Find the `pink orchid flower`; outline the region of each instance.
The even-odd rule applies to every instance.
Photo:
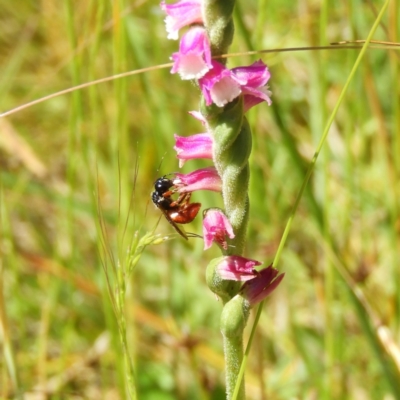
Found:
[[[225,250],[227,249],[227,244],[226,237],[233,239],[235,236],[231,225],[228,219],[222,211],[218,209],[209,209],[204,211],[203,218],[203,226],[204,248],[205,250],[211,247],[212,243],[215,242]]]
[[[244,111],[248,110],[255,105],[265,100],[269,105],[272,103],[270,98],[271,94],[266,84],[270,78],[270,73],[267,66],[260,60],[247,67],[240,67],[230,70],[216,61],[212,61],[213,68],[209,71],[199,80],[199,84],[204,96],[207,105],[214,103],[220,108],[236,98],[242,93],[244,96]]]
[[[174,63],[171,73],[179,73],[181,79],[185,80],[198,79],[205,75],[212,67],[211,58],[211,53],[209,40],[205,29],[201,27],[193,27],[182,37],[179,48],[179,52],[173,54],[172,59]]]
[[[179,136],[175,134],[174,136],[176,144],[175,143],[174,149],[177,153],[177,157],[179,160],[179,167],[182,167],[187,160],[195,159],[200,158],[208,159],[212,159],[212,147],[213,143],[212,136],[208,133],[200,133],[202,134],[197,134],[186,137]]]
[[[199,169],[187,174],[175,173],[175,178],[173,182],[179,193],[192,192],[198,190],[207,190],[220,192],[222,187],[222,182],[220,177],[218,173],[214,167],[206,167],[208,168]]]
[[[218,107],[222,107],[226,104],[233,100],[241,94],[240,81],[234,75],[231,70],[230,70],[223,65],[213,60],[212,63],[213,68],[199,80],[199,84],[206,102],[206,105],[216,104]]]
[[[201,9],[201,0],[182,0],[172,4],[167,4],[163,0],[160,5],[161,9],[167,14],[167,17],[165,18],[166,30],[168,34],[166,38],[176,40],[178,39],[178,33],[181,28],[195,23],[202,23],[203,19]]]
[[[254,278],[254,277],[258,276],[258,272],[254,268],[262,264],[261,262],[236,255],[229,256],[223,257],[222,261],[218,264],[216,268],[222,279],[227,280],[243,281],[247,281]]]
[[[261,103],[262,101],[266,101],[268,105],[272,104],[271,98],[272,93],[268,89],[266,85],[270,78],[271,74],[267,66],[260,60],[250,65],[251,66],[244,67],[232,68],[232,73],[241,80],[242,84],[241,85],[242,92],[244,96],[244,112],[245,112],[257,104]]]

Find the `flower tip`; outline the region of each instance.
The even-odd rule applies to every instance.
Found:
[[[205,125],[207,121],[200,111],[189,111],[188,114],[200,121],[203,125]]]
[[[281,273],[271,265],[269,267],[259,271],[256,277],[248,281],[243,285],[242,290],[243,295],[249,302],[251,306],[259,303],[262,301],[274,291],[281,282],[285,275],[285,273]]]

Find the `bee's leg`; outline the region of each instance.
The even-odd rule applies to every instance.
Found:
[[[169,191],[163,193],[162,196],[166,198],[167,198],[173,195],[174,193],[174,191],[173,190],[169,190]]]
[[[185,206],[188,204],[189,204],[192,192],[187,192],[185,193],[181,193],[176,201],[173,201],[170,206],[172,207],[177,206]]]

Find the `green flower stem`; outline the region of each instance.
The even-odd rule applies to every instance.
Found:
[[[222,252],[226,255],[243,255],[249,212],[248,186],[250,173],[248,160],[251,152],[252,142],[251,130],[243,111],[243,96],[240,97],[221,108],[214,105],[206,106],[203,99],[201,107],[201,114],[206,118],[209,130],[213,136],[213,161],[222,181],[222,193],[226,215],[232,226],[235,235],[233,239],[227,240],[228,248]],[[207,282],[211,290],[221,298],[224,304],[221,317],[221,330],[223,337],[226,378],[226,391],[228,400],[232,399],[238,379],[240,369],[243,359],[243,332],[249,315],[250,309],[244,298],[238,294],[241,282],[225,281],[220,278],[215,270],[218,260],[213,260],[207,268]],[[232,15],[234,8],[235,0],[203,0],[203,14],[205,18],[205,24],[210,40],[212,55],[217,56],[228,52],[228,48],[232,41],[234,30]],[[235,399],[245,400],[245,385],[242,380]],[[219,62],[226,63],[225,59]]]
[[[228,241],[228,248],[225,254],[232,255],[230,254],[242,255],[244,247],[246,234],[249,210],[248,188],[249,182],[249,167],[248,160],[251,152],[252,140],[251,131],[247,120],[243,115],[243,99],[241,97],[223,108],[219,108],[215,106],[206,107],[203,103],[201,111],[208,123],[209,129],[212,133],[214,140],[213,157],[215,166],[222,180],[222,192],[226,214],[234,230],[235,238]]]
[[[231,400],[234,391],[241,364],[243,359],[243,335],[240,335],[240,337],[229,337],[223,335],[223,343],[225,362],[226,396],[227,400]],[[242,379],[236,399],[241,400],[245,400],[245,387],[244,382]]]
[[[221,317],[221,330],[223,337],[224,352],[225,360],[226,382],[226,387],[227,399],[230,400],[234,392],[243,358],[243,331],[246,325],[250,311],[249,303],[241,296],[237,295],[224,306]],[[245,399],[245,386],[242,380],[236,399],[243,400]]]
[[[223,108],[212,106],[208,107],[203,104],[201,111],[207,121],[214,138],[213,157],[215,166],[222,180],[222,192],[226,214],[233,228],[235,235],[234,239],[229,239],[227,249],[224,253],[228,255],[242,255],[244,247],[249,211],[248,187],[249,181],[249,166],[248,161],[251,151],[252,142],[251,131],[247,120],[243,115],[243,98],[239,97],[236,101],[231,102]],[[243,359],[243,333],[250,309],[243,306],[244,299],[238,293],[241,283],[233,281],[226,281],[219,278],[215,270],[216,264],[213,259],[207,269],[207,281],[211,290],[219,296],[224,303],[221,319],[221,330],[223,338],[225,362],[227,399],[231,400]],[[241,400],[245,399],[244,381],[242,381],[236,398]]]
[[[204,24],[207,30],[210,41],[212,56],[218,56],[227,53],[233,38],[234,30],[234,26],[232,16],[235,4],[235,0],[203,0],[202,5],[203,6]],[[226,63],[226,59],[219,62]]]

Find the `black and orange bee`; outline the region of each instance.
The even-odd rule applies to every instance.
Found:
[[[176,193],[176,185],[173,180],[172,180],[164,176],[155,181],[154,186],[154,190],[151,195],[153,203],[162,211],[166,219],[181,236],[187,240],[188,240],[188,235],[177,226],[177,224],[186,224],[192,222],[197,215],[201,207],[201,203],[190,203],[191,193],[192,192],[180,193],[175,201],[171,196]]]

